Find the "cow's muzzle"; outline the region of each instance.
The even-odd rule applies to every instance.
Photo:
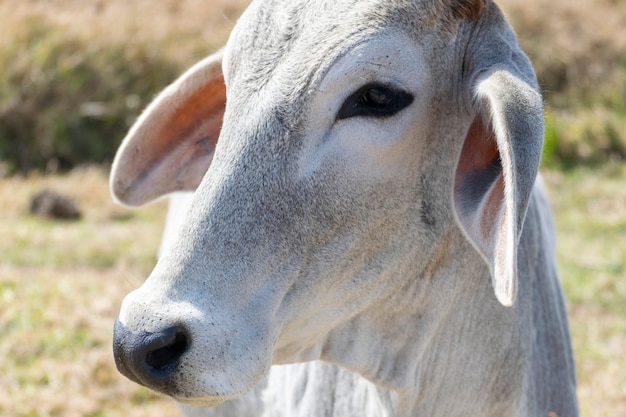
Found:
[[[131,380],[152,389],[165,393],[174,390],[172,376],[178,367],[181,358],[189,348],[191,339],[188,331],[181,326],[172,326],[157,332],[133,332],[129,330],[118,320],[115,324],[114,330],[113,351],[116,365],[119,372]]]

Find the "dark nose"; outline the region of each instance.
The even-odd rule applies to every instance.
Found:
[[[167,391],[171,381],[171,376],[175,371],[183,354],[188,350],[190,342],[189,333],[182,326],[172,326],[161,331],[152,333],[144,332],[132,332],[125,328],[118,320],[115,324],[114,331],[113,351],[116,365],[120,373],[137,383],[159,391]]]

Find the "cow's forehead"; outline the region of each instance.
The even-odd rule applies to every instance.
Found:
[[[253,92],[278,79],[283,86],[292,90],[296,87],[304,88],[323,73],[334,60],[358,43],[375,38],[378,33],[391,30],[402,30],[417,41],[424,36],[433,33],[434,15],[443,15],[432,6],[433,2],[402,0],[389,0],[382,8],[380,2],[369,0],[258,0],[253,2],[238,23],[228,43],[225,60],[225,74],[227,83],[234,84],[248,92]],[[445,19],[440,19],[436,24],[445,23]]]

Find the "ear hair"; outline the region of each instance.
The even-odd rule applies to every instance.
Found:
[[[515,300],[517,289],[517,249],[530,197],[537,173],[543,144],[543,110],[541,97],[536,88],[517,77],[505,68],[492,70],[481,77],[476,84],[475,94],[477,106],[476,115],[467,133],[456,169],[454,184],[454,205],[457,218],[468,239],[485,259],[490,267],[495,294],[502,305],[511,306]]]
[[[121,144],[112,166],[110,184],[111,191],[116,200],[127,205],[141,205],[174,191],[192,191],[197,187],[210,165],[221,128],[226,99],[226,90],[221,69],[222,51],[218,51],[195,65],[157,96],[135,123]]]
[[[482,12],[484,5],[484,0],[459,0],[457,1],[453,1],[450,6],[452,10],[454,17],[461,20],[468,19],[475,20],[479,18]]]

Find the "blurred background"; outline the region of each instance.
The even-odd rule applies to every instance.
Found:
[[[166,209],[164,201],[133,212],[111,203],[106,179],[114,152],[133,121],[155,94],[193,64],[222,45],[248,0],[0,0],[0,270],[0,416],[174,416],[178,412],[173,403],[125,380],[115,370],[110,349],[112,325],[123,296],[142,282],[154,265]],[[548,185],[558,224],[560,269],[569,306],[579,378],[579,395],[583,416],[626,416],[626,2],[619,0],[499,0],[535,67],[546,99],[546,143],[542,171]]]

